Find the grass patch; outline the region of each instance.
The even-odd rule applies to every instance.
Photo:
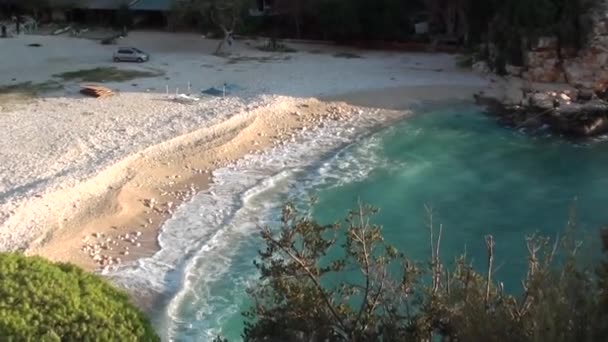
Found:
[[[86,82],[123,82],[138,78],[155,77],[163,75],[165,73],[157,70],[151,71],[146,71],[122,69],[114,67],[98,67],[100,68],[78,70],[78,71],[65,72],[60,74],[52,75],[55,77],[61,78],[66,81],[79,80]]]
[[[45,81],[47,82],[40,83],[24,82],[16,84],[0,86],[0,95],[13,94],[19,93],[24,94],[38,95],[38,94],[51,91],[62,89],[64,87],[61,83],[54,81]]]
[[[3,111],[12,109],[14,104],[25,103],[42,94],[63,89],[63,85],[61,83],[54,81],[48,81],[40,83],[25,82],[8,85],[0,85],[0,110]]]
[[[334,57],[338,58],[355,59],[362,58],[362,56],[355,53],[347,52],[340,52],[333,55]]]

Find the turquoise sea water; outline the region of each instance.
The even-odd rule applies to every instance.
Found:
[[[356,142],[303,169],[285,171],[249,190],[247,200],[233,217],[242,217],[234,229],[228,229],[212,237],[225,242],[211,257],[197,259],[186,276],[185,289],[171,303],[165,324],[169,332],[167,338],[176,341],[200,341],[219,333],[233,341],[239,340],[242,329],[241,311],[247,307],[246,287],[254,283],[256,276],[252,261],[261,245],[254,229],[239,229],[241,225],[271,224],[283,200],[314,195],[319,198],[313,214],[320,221],[330,223],[342,218],[360,201],[371,204],[381,209],[374,221],[384,226],[384,237],[410,258],[426,260],[429,254],[428,230],[425,225],[425,204],[434,208],[436,222],[443,224],[442,258],[449,261],[465,250],[476,265],[483,266],[485,257],[484,235],[492,234],[496,241],[497,278],[504,282],[507,291],[517,291],[525,262],[524,235],[538,232],[551,237],[563,231],[569,216],[570,207],[575,206],[580,229],[588,238],[586,251],[599,250],[599,245],[594,242],[598,228],[608,223],[608,147],[606,143],[576,144],[551,137],[531,137],[501,127],[474,107],[460,104],[418,110],[416,115],[392,126],[360,139]]]

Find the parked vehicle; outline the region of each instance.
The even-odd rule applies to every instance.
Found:
[[[120,47],[113,55],[114,62],[128,61],[141,63],[149,60],[150,56],[146,53],[136,48],[132,47]]]

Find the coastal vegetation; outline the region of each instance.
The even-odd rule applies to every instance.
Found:
[[[430,25],[428,33],[432,35],[442,34],[451,36],[459,43],[471,45],[489,40],[497,43],[505,42],[505,47],[520,49],[520,46],[508,45],[520,38],[542,35],[559,35],[565,45],[579,46],[589,29],[584,17],[588,10],[597,4],[600,0],[516,0],[512,1],[454,0],[382,0],[371,2],[363,0],[289,0],[257,1],[259,8],[266,16],[252,17],[249,10],[255,2],[239,0],[223,1],[209,0],[174,1],[174,11],[178,18],[189,18],[180,25],[197,25],[200,29],[218,27],[232,28],[237,27],[240,32],[256,32],[273,30],[282,37],[335,39],[344,41],[355,40],[410,41],[416,36],[413,23],[428,21]],[[505,37],[498,36],[502,33]]]
[[[63,89],[63,83],[52,81],[47,81],[38,83],[30,82],[22,82],[14,84],[0,86],[0,111],[9,110],[14,107],[15,104],[25,103],[43,94]]]
[[[163,73],[159,71],[148,71],[136,70],[122,69],[114,67],[98,67],[91,69],[86,69],[66,72],[54,75],[54,76],[62,79],[66,81],[78,80],[86,82],[123,82],[138,78],[155,77],[162,75]]]
[[[48,81],[40,83],[33,83],[28,81],[15,84],[7,85],[0,86],[0,95],[4,95],[14,93],[19,93],[31,95],[33,96],[42,93],[49,91],[60,89],[63,87],[60,83],[53,81]]]
[[[83,341],[88,340],[111,341],[160,341],[144,314],[132,305],[127,295],[109,285],[104,279],[84,271],[75,266],[67,264],[54,264],[39,257],[26,257],[18,254],[0,253],[0,336],[6,341]]]
[[[248,320],[243,336],[246,341],[436,341],[602,341],[608,338],[608,264],[605,258],[596,270],[583,267],[576,257],[583,245],[574,239],[576,224],[570,221],[563,237],[553,241],[536,235],[525,237],[527,266],[519,294],[506,293],[501,282],[495,278],[494,247],[496,243],[491,235],[485,237],[487,256],[485,272],[478,272],[464,254],[450,263],[441,260],[442,227],[435,225],[431,211],[428,224],[430,258],[425,261],[409,260],[382,238],[382,228],[372,223],[376,208],[363,206],[351,212],[343,223],[322,225],[289,205],[284,208],[279,229],[264,228],[261,235],[266,245],[255,264],[260,274],[260,283],[249,290],[253,306],[245,315]],[[604,235],[604,247],[608,247],[608,237]]]

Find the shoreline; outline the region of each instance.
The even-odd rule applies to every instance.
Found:
[[[106,190],[89,196],[71,212],[70,218],[54,227],[44,237],[34,241],[27,250],[27,254],[36,254],[55,261],[70,262],[82,267],[89,271],[107,271],[114,265],[129,263],[151,256],[161,249],[158,238],[163,225],[172,215],[175,209],[198,193],[208,191],[213,171],[230,164],[249,154],[263,152],[273,145],[289,143],[294,140],[294,135],[305,127],[310,131],[327,120],[347,121],[349,114],[362,108],[375,108],[384,103],[384,110],[394,110],[405,111],[409,106],[428,100],[442,101],[470,99],[479,86],[414,86],[356,92],[323,98],[322,100],[279,97],[265,106],[235,115],[224,121],[151,147],[114,165],[77,187],[108,180],[113,181]],[[60,197],[65,190],[60,190],[54,197]],[[429,92],[432,87],[436,92]]]
[[[342,120],[349,106],[342,103],[326,102],[310,99],[277,98],[275,102],[252,111],[235,115],[223,122],[176,138],[138,153],[137,157],[118,163],[123,165],[110,167],[131,170],[118,184],[108,186],[108,191],[88,199],[88,203],[73,211],[71,219],[57,226],[43,238],[34,241],[25,253],[39,255],[55,261],[70,262],[91,271],[102,270],[104,266],[128,263],[154,254],[160,249],[157,237],[163,224],[172,215],[175,208],[199,192],[208,190],[212,171],[229,164],[248,154],[260,152],[274,144],[283,143],[304,126],[308,129],[323,122],[324,118]],[[84,183],[88,183],[107,178],[103,173]],[[113,262],[102,262],[107,255]],[[100,259],[94,255],[105,256]],[[206,140],[200,136],[211,138]]]

